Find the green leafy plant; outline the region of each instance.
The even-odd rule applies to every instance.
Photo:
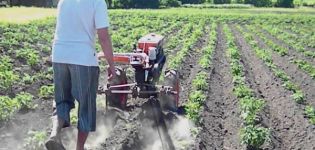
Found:
[[[299,90],[295,92],[292,96],[294,100],[298,103],[303,103],[305,99],[305,97],[302,91],[300,90]]]
[[[26,59],[27,64],[31,66],[34,66],[38,64],[39,62],[39,56],[38,52],[32,49],[22,49],[18,51],[16,51],[16,55],[17,57],[22,59]]]
[[[211,58],[209,56],[205,55],[200,59],[199,63],[202,68],[209,68],[211,64]]]
[[[12,70],[13,66],[12,62],[14,61],[8,56],[1,56],[0,59],[0,72]]]
[[[198,90],[206,90],[208,89],[208,85],[206,79],[207,81],[207,73],[205,72],[201,72],[197,74],[195,78],[192,82],[193,87]]]
[[[231,64],[232,75],[237,76],[243,76],[243,70],[241,69],[243,69],[241,64],[238,63],[240,62],[236,62],[232,61]]]
[[[292,61],[293,63],[298,65],[298,67],[306,72],[314,79],[315,79],[315,68],[310,64],[306,61],[302,60],[296,60],[298,59]]]
[[[287,81],[285,82],[284,82],[283,86],[288,90],[295,92],[298,90],[298,86],[291,82],[292,81]]]
[[[246,124],[254,124],[255,121],[257,117],[257,113],[261,111],[261,110],[265,104],[266,103],[262,100],[260,100],[252,98],[243,98],[240,100],[240,104],[241,112],[242,110],[241,116],[244,120]]]
[[[10,98],[11,97],[5,96],[0,96],[0,120],[6,120],[13,114],[16,109],[18,109],[18,105],[17,102]]]
[[[193,91],[189,96],[189,99],[190,101],[199,103],[199,104],[204,102],[206,99],[206,97],[202,91],[198,90],[197,91]]]
[[[253,125],[248,125],[241,129],[241,134],[240,132],[242,144],[246,144],[249,149],[257,149],[261,146],[267,141],[269,141],[270,132],[269,129],[261,127],[257,127]]]
[[[51,97],[54,92],[54,86],[52,85],[48,85],[50,86],[42,86],[39,90],[39,94],[38,95],[42,98],[47,98]]]
[[[35,76],[30,76],[29,74],[25,73],[24,74],[22,80],[23,83],[26,84],[31,84],[36,80]]]
[[[186,115],[188,118],[196,123],[198,123],[200,119],[200,114],[199,116],[200,108],[201,107],[199,103],[194,102],[190,101],[189,100],[185,106],[186,114]]]
[[[18,80],[19,76],[12,71],[2,71],[4,72],[0,72],[0,89],[5,90],[7,90],[12,87],[13,84]]]
[[[34,97],[32,97],[34,96],[28,93],[23,92],[17,95],[16,96],[14,99],[18,104],[20,109],[32,109],[36,107],[37,106],[34,106],[32,102]]]
[[[311,106],[309,105],[305,107],[305,115],[308,117],[311,124],[315,125],[315,109]]]
[[[198,91],[193,91],[189,96],[189,100],[187,104],[185,105],[185,109],[187,114],[186,116],[190,119],[197,123],[199,122],[200,118],[199,112],[200,112],[202,104],[203,104],[206,99],[206,95],[204,95],[203,91],[197,90]]]
[[[24,147],[25,149],[40,150],[45,149],[44,147],[45,141],[47,137],[47,136],[46,132],[42,131],[29,131],[28,134],[28,138],[25,139],[24,143]]]
[[[234,87],[233,91],[235,95],[239,98],[252,97],[253,97],[253,90],[249,88],[245,85],[239,85],[235,87]]]
[[[75,109],[70,112],[70,122],[73,126],[74,125],[78,123],[78,111],[77,106]]]
[[[268,129],[262,127],[258,127],[257,116],[259,112],[264,108],[265,102],[262,100],[256,98],[252,89],[246,85],[244,74],[243,67],[240,62],[240,55],[234,42],[235,40],[232,34],[230,29],[225,25],[224,27],[224,31],[227,37],[227,42],[229,47],[228,50],[228,55],[231,60],[230,61],[233,78],[234,87],[233,92],[240,100],[240,104],[241,116],[244,122],[244,126],[241,130],[241,139],[243,144],[246,144],[249,149],[257,149],[269,138]],[[246,39],[256,48],[258,43],[253,41],[253,37],[252,37],[247,34],[245,34]],[[271,64],[272,60],[267,57],[270,56],[263,52],[259,52],[259,56],[265,60],[268,60]],[[239,27],[236,28],[240,29]],[[258,52],[257,50],[254,51]]]
[[[277,69],[278,70],[273,70],[275,71],[275,75],[283,81],[286,82],[287,82],[291,79],[289,77],[284,71]]]

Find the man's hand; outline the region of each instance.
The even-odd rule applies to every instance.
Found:
[[[117,77],[116,70],[112,71],[114,70],[110,70],[112,69],[110,68],[107,69],[108,75],[108,81],[112,80]]]
[[[115,68],[113,60],[113,51],[111,39],[108,30],[108,28],[100,28],[102,29],[98,29],[97,31],[100,43],[101,46],[104,54],[102,57],[102,55],[98,55],[99,59],[101,56],[101,58],[105,57],[106,61],[107,60],[109,67],[108,71],[111,71],[109,72],[114,79],[116,76]]]

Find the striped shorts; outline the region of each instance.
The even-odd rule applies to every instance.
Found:
[[[55,98],[56,110],[56,115],[65,121],[65,127],[70,126],[70,112],[75,106],[75,99],[78,103],[78,127],[79,131],[86,132],[96,131],[96,100],[98,84],[99,72],[99,67],[93,66],[84,66],[78,65],[57,63],[53,63],[54,79]]]

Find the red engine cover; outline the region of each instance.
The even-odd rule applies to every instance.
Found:
[[[138,45],[138,49],[142,49],[147,55],[148,53],[149,47],[156,47],[162,43],[164,39],[164,37],[160,35],[158,35],[154,33],[151,33],[145,36],[140,39],[139,38]]]

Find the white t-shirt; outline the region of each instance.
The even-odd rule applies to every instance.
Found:
[[[97,53],[96,55],[95,46],[96,30],[102,28],[109,27],[109,20],[108,16],[107,7],[105,0],[60,0],[58,4],[58,8],[57,23],[54,40],[53,47],[52,57],[52,61],[56,63],[60,63],[73,64],[87,66],[98,66]]]

